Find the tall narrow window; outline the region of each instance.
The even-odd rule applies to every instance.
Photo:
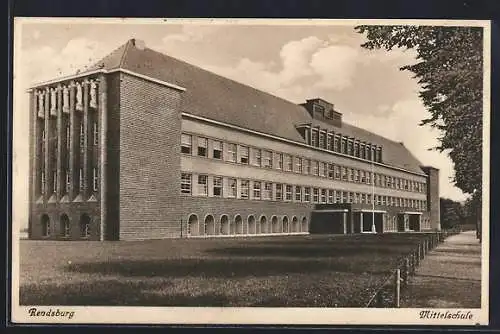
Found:
[[[268,200],[272,200],[273,195],[272,192],[272,183],[268,182],[265,182],[264,184],[263,195],[263,199]]]
[[[333,164],[328,164],[328,178],[333,179],[334,177],[334,169],[335,165]]]
[[[311,170],[311,164],[310,160],[306,159],[305,158],[303,162],[304,168],[303,167],[304,171],[304,174],[310,174]]]
[[[319,162],[318,165],[319,172],[319,176],[320,176],[324,177],[325,175],[325,163],[323,162]]]
[[[292,171],[292,157],[290,155],[286,154],[284,156],[284,163],[285,171]]]
[[[362,171],[360,172],[361,176],[360,182],[362,183],[366,183],[366,172],[364,171]]]
[[[207,179],[208,179],[207,175],[198,175],[198,195],[206,196],[208,193],[208,184]]]
[[[208,151],[207,149],[208,145],[208,141],[206,138],[198,137],[198,144],[197,151],[197,155],[201,157],[207,157]]]
[[[339,135],[335,135],[334,138],[334,151],[337,152],[341,152],[340,143],[340,139]]]
[[[70,138],[70,128],[69,123],[65,128],[66,145],[67,150],[70,150],[71,139]]]
[[[213,158],[216,159],[222,159],[222,142],[220,141],[213,141]]]
[[[259,149],[253,148],[252,151],[252,165],[259,166],[260,168],[262,161],[261,150]]]
[[[249,162],[249,148],[246,146],[239,146],[240,154],[240,160],[239,162],[243,164],[248,164]]]
[[[321,203],[326,203],[327,197],[327,190],[325,189],[321,189]]]
[[[66,180],[65,179],[66,183],[66,190],[65,188],[66,193],[67,193],[71,185],[71,176],[69,171],[67,170],[65,174]]]
[[[359,157],[359,142],[355,142],[354,145],[354,156]]]
[[[183,134],[181,136],[181,153],[186,154],[191,154],[192,150],[192,137],[191,135]]]
[[[342,181],[348,181],[347,170],[347,168],[346,167],[342,167]]]
[[[191,195],[191,178],[192,178],[191,174],[187,173],[181,173],[181,194],[190,195]]]
[[[336,192],[335,190],[335,203],[341,203],[342,201],[342,192],[337,190]]]
[[[317,161],[312,161],[312,174],[316,176],[318,175],[319,169],[319,162]]]
[[[278,183],[277,185],[276,183],[276,200],[279,201],[283,200],[283,184]]]
[[[52,179],[53,183],[53,187],[52,192],[55,193],[57,192],[57,188],[58,180],[57,181],[58,176],[57,171],[53,171],[52,173],[53,181]]]
[[[80,127],[80,136],[79,140],[80,144],[80,150],[82,153],[84,149],[85,137],[84,130],[84,126],[83,122],[81,122]]]
[[[233,198],[237,196],[237,179],[233,178],[229,178],[228,181],[228,189],[229,187],[228,197],[233,197]]]
[[[261,199],[261,182],[259,181],[254,181],[253,184],[253,198],[256,199]]]
[[[324,148],[325,146],[325,134],[321,132],[319,134],[319,146],[320,148]]]
[[[83,170],[81,167],[79,170],[79,192],[82,193],[84,189],[84,183]]]
[[[285,197],[286,201],[292,201],[293,198],[292,197],[293,188],[292,185],[286,185],[285,188]]]
[[[98,182],[99,184],[98,175],[98,170],[95,166],[93,169],[93,191],[96,192],[98,191]]]
[[[222,195],[222,191],[223,187],[222,182],[222,177],[214,177],[213,180],[213,196],[217,197],[221,197]]]
[[[330,189],[328,191],[328,203],[330,204],[334,203],[334,190]]]
[[[46,182],[45,173],[43,169],[41,172],[41,193],[42,195],[45,194]]]
[[[316,130],[312,130],[312,146],[317,147],[318,145],[318,131]]]
[[[354,182],[359,182],[359,170],[355,169],[357,170],[354,170]]]
[[[281,153],[276,153],[277,163],[277,164],[276,168],[282,170],[283,168],[283,154]]]
[[[334,166],[335,178],[336,180],[340,180],[341,178],[341,171],[340,173],[341,169],[340,166],[336,165]]]
[[[247,180],[241,180],[240,193],[240,197],[243,199],[248,199],[249,197],[249,181]]]
[[[231,162],[236,162],[237,156],[237,145],[235,144],[230,143],[227,145],[228,149],[228,153],[227,151],[228,157],[227,155],[227,160]]]
[[[314,203],[318,203],[319,201],[319,189],[317,188],[313,188],[313,201]]]
[[[295,201],[299,202],[302,201],[302,187],[300,186],[295,186]]]
[[[99,136],[98,125],[97,121],[94,121],[93,124],[93,145],[96,146],[98,145],[99,140]]]
[[[263,165],[261,165],[265,168],[272,168],[272,152],[270,151],[265,150],[264,152],[263,150]]]
[[[311,198],[311,188],[309,187],[305,187],[304,190],[304,201],[306,202],[310,202]]]
[[[302,158],[298,157],[295,157],[295,172],[300,173],[302,173]]]

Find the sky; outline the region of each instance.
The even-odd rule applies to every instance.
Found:
[[[366,37],[355,32],[353,24],[315,24],[314,20],[307,24],[250,24],[246,23],[222,24],[208,20],[191,23],[175,20],[158,20],[147,23],[131,20],[109,21],[85,20],[73,21],[52,19],[24,21],[14,26],[14,97],[13,134],[13,220],[27,227],[28,205],[28,165],[29,159],[28,124],[28,88],[35,83],[75,73],[77,69],[85,69],[132,38],[142,39],[148,47],[248,85],[299,104],[310,98],[320,97],[334,104],[336,110],[342,113],[344,121],[404,144],[424,165],[431,165],[440,169],[440,196],[463,202],[466,196],[452,184],[453,165],[447,154],[430,149],[438,145],[439,132],[427,126],[419,126],[420,121],[430,116],[418,97],[419,86],[410,72],[398,70],[403,65],[416,63],[414,50],[373,51],[360,48]]]

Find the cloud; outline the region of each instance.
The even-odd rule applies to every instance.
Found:
[[[317,87],[337,90],[342,90],[350,86],[359,61],[358,51],[352,47],[341,45],[333,45],[320,49],[311,56],[310,66],[314,72],[320,77],[316,84]]]

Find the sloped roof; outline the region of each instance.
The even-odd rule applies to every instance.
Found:
[[[92,66],[87,71],[103,68],[107,70],[121,68],[186,88],[183,94],[182,111],[190,114],[265,133],[302,143],[306,142],[295,128],[295,124],[313,123],[351,137],[383,146],[383,160],[385,164],[401,168],[422,174],[421,164],[402,143],[396,142],[344,122],[341,128],[313,119],[304,107],[262,91],[221,76],[148,48],[137,47],[133,39],[129,41]]]

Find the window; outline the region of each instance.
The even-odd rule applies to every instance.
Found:
[[[288,171],[292,171],[293,166],[292,163],[292,157],[290,155],[286,155],[284,156],[285,170]]]
[[[386,196],[380,196],[381,198],[381,205],[386,205]]]
[[[233,197],[233,198],[237,196],[237,180],[234,178],[229,178],[228,181],[228,189],[229,187],[228,197]]]
[[[311,191],[310,187],[305,187],[304,190],[304,201],[306,202],[310,202],[311,198]]]
[[[94,121],[93,124],[93,145],[96,146],[98,145],[99,139],[98,125],[96,121]]]
[[[335,171],[334,167],[336,167],[332,164],[328,164],[328,178],[333,179],[334,177],[334,169]]]
[[[252,164],[260,167],[262,162],[261,151],[260,149],[252,149],[253,156],[252,159]]]
[[[248,199],[249,197],[249,181],[247,180],[241,180],[240,195],[240,197],[244,199]]]
[[[317,176],[319,171],[319,162],[317,161],[312,161],[312,174]]]
[[[364,143],[361,143],[360,146],[360,157],[363,159],[367,158],[366,157],[366,148]]]
[[[343,137],[341,140],[341,153],[346,154],[347,154],[347,138]]]
[[[71,176],[69,172],[70,171],[66,171],[65,173],[66,181],[66,190],[65,188],[66,193],[67,193],[70,187],[71,183]]]
[[[272,152],[270,151],[265,151],[267,150],[263,151],[263,167],[266,168],[272,168]]]
[[[291,185],[286,185],[285,188],[285,198],[287,201],[291,201],[292,200],[292,196],[293,188]]]
[[[342,201],[342,192],[337,190],[335,193],[335,203],[341,203]]]
[[[334,203],[334,190],[330,190],[332,189],[328,190],[328,202],[329,204]]]
[[[208,141],[206,138],[198,137],[198,144],[197,151],[197,155],[203,157],[207,157],[208,149],[207,151]]]
[[[302,187],[300,186],[295,186],[295,201],[299,201],[298,202],[302,201]]]
[[[192,139],[191,135],[183,134],[181,136],[181,153],[186,154],[191,154],[192,146]]]
[[[360,171],[360,182],[362,183],[366,183],[366,172],[364,171]]]
[[[268,200],[272,200],[273,197],[272,184],[273,183],[267,182],[264,183],[263,195],[263,199]]]
[[[300,173],[302,173],[302,158],[298,157],[296,157],[295,160],[295,165],[296,167],[295,172]]]
[[[326,168],[326,164],[323,162],[319,162],[318,166],[319,170],[319,176],[325,177],[323,176],[325,176]]]
[[[217,197],[221,197],[223,188],[222,177],[214,177],[213,180],[213,196]]]
[[[317,188],[313,188],[313,201],[314,203],[318,203],[319,201],[319,189]]]
[[[319,146],[320,148],[324,148],[325,146],[325,134],[321,132],[319,134]]]
[[[198,175],[198,195],[201,195],[206,196],[208,193],[208,184],[207,179],[208,179],[207,175]]]
[[[359,155],[359,144],[360,143],[356,142],[354,144],[354,156],[359,157],[360,153]]]
[[[340,166],[336,165],[334,167],[335,174],[335,178],[336,180],[340,180],[341,178],[341,171],[340,173],[341,169]]]
[[[84,128],[84,126],[83,122],[81,122],[80,127],[80,151],[83,151],[84,147],[85,139]]]
[[[53,181],[52,179],[53,183],[52,182],[53,187],[52,192],[57,192],[57,186],[58,182],[57,177],[58,179],[57,171],[53,171],[52,173]]]
[[[371,182],[371,177],[372,173],[371,172],[367,172],[366,175],[366,182],[367,184],[371,184],[372,180]]]
[[[353,203],[354,196],[353,192],[348,192],[348,203]]]
[[[341,152],[340,143],[341,142],[339,137],[340,136],[336,135],[334,137],[334,151],[337,152]]]
[[[65,129],[66,145],[67,150],[70,150],[70,145],[71,141],[70,136],[71,136],[70,132],[70,128],[69,124],[68,124]]]
[[[253,184],[253,198],[256,199],[261,199],[261,182],[259,181],[254,181]]]
[[[361,171],[357,170],[354,170],[354,182],[359,182],[359,172]]]
[[[98,191],[98,186],[99,180],[98,175],[98,171],[97,167],[93,167],[93,191],[96,192]]]
[[[223,146],[221,141],[213,141],[213,158],[216,159],[222,159],[222,152]]]
[[[191,189],[192,175],[188,173],[181,173],[181,194],[186,194],[190,195],[191,193]]]
[[[360,202],[361,204],[365,204],[366,202],[366,194],[362,193],[360,195]]]
[[[327,141],[326,148],[331,151],[335,150],[334,149],[333,144],[333,136],[331,134],[327,134]]]
[[[317,147],[318,145],[318,132],[316,130],[312,130],[312,146]]]
[[[240,163],[244,164],[248,164],[249,162],[249,148],[246,146],[241,146],[240,144],[239,148],[240,152]]]
[[[342,177],[341,176],[342,181],[346,181],[348,180],[347,173],[347,168],[345,167],[341,167]]]
[[[42,226],[43,230],[42,232],[44,237],[49,237],[50,235],[50,221],[48,217],[47,216],[43,216],[42,221]]]
[[[277,169],[283,169],[283,154],[281,153],[276,153],[277,163]]]
[[[283,200],[283,185],[278,183],[277,185],[276,183],[276,200],[279,201]]]
[[[42,195],[45,194],[45,186],[46,184],[45,173],[42,169],[41,174],[41,193]]]
[[[354,169],[348,168],[347,172],[348,176],[348,181],[351,182],[353,181],[354,177]]]
[[[228,152],[227,160],[231,162],[236,162],[237,156],[237,148],[236,144],[229,143],[227,146],[228,146]]]
[[[311,164],[310,160],[306,159],[305,158],[303,162],[304,166],[304,174],[310,174],[311,170]]]
[[[326,203],[327,197],[327,190],[325,189],[321,189],[321,203]]]
[[[359,193],[354,193],[354,195],[353,202],[355,203],[359,203],[360,199],[359,198]]]

